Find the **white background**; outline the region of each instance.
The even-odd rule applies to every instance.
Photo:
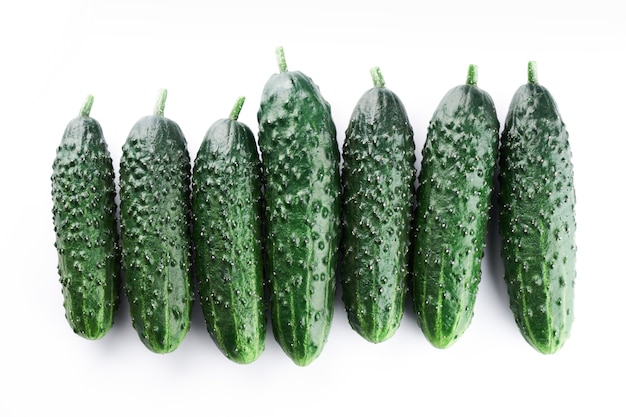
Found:
[[[484,1],[431,1],[426,5],[405,1],[232,1],[225,5],[209,1],[74,1],[3,2],[0,8],[0,88],[1,252],[3,269],[0,290],[0,416],[43,415],[271,415],[275,416],[475,414],[490,415],[624,415],[624,303],[625,297],[623,195],[625,42],[624,13],[618,2]],[[340,144],[355,101],[371,86],[369,67],[380,66],[389,88],[401,97],[411,118],[419,157],[430,116],[447,89],[464,82],[469,63],[479,65],[479,85],[493,96],[502,125],[512,94],[526,79],[526,64],[530,59],[538,62],[539,81],[552,91],[569,131],[575,166],[578,252],[575,319],[572,335],[562,350],[551,356],[540,355],[524,341],[513,320],[503,282],[497,235],[491,231],[472,325],[456,344],[445,350],[434,349],[423,337],[410,306],[395,337],[375,346],[351,331],[339,296],[328,342],[320,357],[305,369],[292,364],[268,332],[266,350],[254,364],[232,364],[219,352],[206,331],[198,305],[194,308],[192,329],[177,351],[166,355],[153,354],[142,345],[131,326],[125,298],[114,328],[101,341],[86,341],[73,334],[65,320],[56,267],[50,193],[51,164],[66,124],[76,115],[88,92],[96,96],[91,115],[101,123],[117,170],[125,137],[137,119],[152,112],[158,88],[169,89],[164,115],[180,123],[193,158],[209,125],[228,115],[238,95],[248,97],[239,118],[257,133],[256,114],[264,82],[277,71],[274,49],[283,45],[289,69],[301,70],[313,78],[332,107]]]

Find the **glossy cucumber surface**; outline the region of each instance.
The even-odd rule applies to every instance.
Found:
[[[374,87],[365,92],[358,101],[351,116],[343,146],[342,188],[342,251],[341,272],[342,296],[351,327],[364,338],[374,344],[388,339],[395,333],[402,319],[408,287],[410,232],[414,200],[415,164],[416,158],[413,131],[403,104],[398,96],[386,87],[379,68],[372,68]]]
[[[185,138],[178,124],[162,115],[167,91],[161,90],[154,114],[141,118],[132,128],[124,145],[120,165],[120,214],[123,268],[125,272],[125,287],[130,306],[130,313],[133,326],[146,347],[155,353],[167,353],[176,349],[189,331],[193,294],[191,268],[190,196],[191,166]]]
[[[278,48],[280,72],[271,76],[265,84],[258,113],[259,131],[259,143],[262,159],[265,193],[265,218],[267,234],[267,261],[272,327],[276,340],[285,352],[297,365],[306,366],[319,356],[327,340],[333,316],[340,229],[340,182],[339,167],[340,155],[330,108],[311,78],[299,71],[287,71],[282,48]]]
[[[481,275],[481,263],[484,251],[498,149],[499,124],[494,104],[489,94],[476,85],[476,66],[470,65],[466,84],[452,88],[441,100],[430,121],[420,170],[415,219],[415,230],[413,272],[413,303],[418,322],[425,336],[432,345],[439,348],[449,347],[464,333],[471,321]]]
[[[537,82],[535,62],[530,62],[528,68],[528,82],[520,87],[514,95],[509,108],[501,140],[500,175],[500,230],[502,238],[502,255],[511,308],[517,324],[528,343],[541,353],[548,354],[557,352],[569,337],[573,321],[573,312],[576,252],[575,233],[576,228],[574,176],[569,136],[554,99],[548,90]]]
[[[112,160],[99,123],[89,115],[94,98],[89,95],[78,116],[69,122],[64,133],[53,164],[52,182],[53,218],[56,237],[55,245],[58,255],[58,271],[62,288],[66,319],[75,333],[87,339],[100,339],[111,329],[119,306],[120,276],[120,259],[116,212],[114,174]]]
[[[237,102],[229,118],[221,119],[212,124],[206,134],[196,156],[193,169],[192,184],[193,235],[195,246],[195,259],[199,298],[209,333],[221,351],[231,360],[238,363],[250,363],[257,359],[265,349],[266,321],[266,308],[263,263],[261,179],[261,166],[254,135],[248,126],[236,120],[244,101],[243,96]]]

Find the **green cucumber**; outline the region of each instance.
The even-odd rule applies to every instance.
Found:
[[[388,339],[395,333],[402,319],[408,286],[407,282],[409,270],[409,250],[411,235],[411,222],[414,199],[415,165],[416,158],[413,131],[404,107],[398,96],[386,87],[379,69],[374,67],[371,72],[374,83],[374,87],[365,92],[354,108],[346,133],[343,151],[342,184],[343,188],[342,221],[343,225],[341,273],[342,295],[351,327],[369,342],[378,343]]]
[[[186,140],[178,124],[162,115],[167,91],[161,89],[153,115],[143,117],[133,126],[124,145],[120,165],[120,214],[123,268],[125,272],[125,287],[130,306],[132,324],[145,346],[155,353],[167,353],[177,348],[189,330],[191,309],[193,298],[191,275],[190,191],[191,167]]]
[[[471,321],[481,275],[481,264],[483,256],[497,160],[499,125],[494,104],[490,96],[476,85],[476,66],[470,65],[466,84],[453,87],[441,100],[430,121],[425,145],[422,152],[422,159],[416,200],[413,275],[413,304],[419,325],[428,341],[437,348],[448,348],[464,333]]]
[[[254,135],[248,126],[236,120],[245,99],[241,97],[237,102],[229,118],[219,120],[210,126],[197,153],[193,168],[192,185],[193,236],[195,251],[195,260],[199,297],[208,331],[219,348],[227,358],[238,363],[249,363],[257,359],[265,348],[266,320],[266,310],[263,263],[262,229],[261,166]]]
[[[575,193],[569,136],[554,99],[546,88],[537,83],[536,64],[531,61],[528,66],[528,83],[518,88],[510,104],[501,140],[500,175],[500,229],[502,240],[502,256],[505,270],[504,277],[507,285],[511,308],[521,332],[528,343],[541,353],[552,354],[561,348],[570,335],[573,319],[573,311],[576,251],[575,234]]]
[[[116,212],[114,174],[112,160],[99,123],[89,116],[94,97],[89,95],[78,116],[68,123],[53,163],[52,183],[53,217],[56,239],[55,246],[58,253],[58,268],[64,301],[66,319],[75,333],[87,339],[93,340],[102,338],[111,328],[119,306],[120,278],[120,260]]]
[[[327,340],[333,315],[340,230],[340,182],[339,167],[340,155],[330,106],[322,96],[317,85],[301,71],[288,71],[282,48],[277,48],[277,54],[280,72],[272,75],[265,84],[257,117],[259,124],[259,146],[261,150],[265,192],[265,215],[267,243],[267,261],[272,329],[276,340],[283,350],[297,365],[306,366],[319,356]]]

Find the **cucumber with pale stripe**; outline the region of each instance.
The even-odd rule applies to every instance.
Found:
[[[141,340],[147,348],[156,353],[167,353],[176,349],[185,337],[190,327],[190,319],[193,297],[191,261],[190,200],[191,164],[186,140],[178,124],[164,116],[164,108],[167,90],[160,90],[153,114],[138,120],[131,130],[123,147],[120,165],[120,213],[123,268],[125,272],[125,289],[129,301],[132,324]]]
[[[341,274],[342,296],[351,327],[364,338],[373,343],[379,343],[393,336],[402,321],[408,287],[410,232],[414,198],[415,164],[416,157],[413,130],[401,99],[386,86],[379,68],[375,67],[371,71],[374,86],[365,92],[358,101],[352,113],[343,147],[342,190],[342,221],[343,225]]]
[[[259,145],[262,156],[267,246],[267,263],[272,327],[275,338],[284,351],[297,365],[306,366],[320,355],[326,343],[333,318],[340,231],[340,180],[339,169],[340,155],[330,106],[310,77],[299,71],[288,71],[282,48],[277,48],[279,72],[271,76],[264,86],[257,116],[259,124]]]
[[[574,176],[569,136],[555,101],[547,88],[538,83],[535,62],[528,63],[528,81],[515,92],[509,108],[501,140],[500,175],[500,230],[502,238],[502,256],[505,270],[504,277],[507,285],[511,308],[520,331],[531,346],[541,353],[548,354],[557,352],[569,337],[574,317],[573,312],[576,252],[575,233],[576,228]]]
[[[242,96],[236,103],[229,117],[217,120],[208,129],[197,153],[193,167],[192,184],[193,235],[195,250],[195,261],[199,298],[208,331],[218,347],[226,357],[237,363],[251,363],[264,351],[266,330],[266,306],[264,290],[262,231],[261,168],[254,135],[248,126],[237,120],[244,101]]]
[[[476,66],[470,64],[466,83],[453,88],[444,96],[431,118],[424,148],[416,200],[413,281],[413,303],[419,325],[428,341],[435,347],[446,348],[455,343],[468,327],[471,321],[481,275],[481,265],[484,251],[498,149],[499,124],[493,102],[489,94],[477,86]]]
[[[119,306],[120,279],[120,259],[116,212],[114,174],[112,160],[99,123],[89,115],[94,97],[89,95],[78,116],[70,121],[66,128],[53,163],[52,186],[53,216],[56,239],[55,244],[58,254],[58,269],[63,294],[66,319],[74,332],[87,339],[100,339],[111,329]]]

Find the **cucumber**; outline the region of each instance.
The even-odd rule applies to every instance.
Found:
[[[436,348],[448,348],[465,332],[471,321],[481,275],[481,263],[483,256],[497,160],[499,125],[494,104],[488,93],[476,86],[477,67],[470,64],[466,83],[452,88],[442,99],[431,118],[423,151],[416,201],[412,295],[418,322],[427,340]]]
[[[354,108],[347,130],[343,146],[342,189],[342,255],[340,280],[342,287],[342,297],[351,327],[366,340],[377,343],[387,340],[395,333],[402,319],[408,286],[409,250],[411,235],[411,222],[414,199],[415,165],[416,158],[413,131],[404,107],[398,96],[386,87],[379,69],[374,67],[371,71],[374,87],[365,92]]]
[[[208,331],[218,347],[228,359],[238,363],[251,363],[264,351],[266,328],[266,310],[263,263],[262,229],[261,166],[254,135],[248,126],[236,120],[245,100],[242,96],[237,102],[229,118],[219,120],[210,126],[197,153],[193,169],[192,184],[193,238],[195,250],[195,261],[200,301]]]
[[[499,178],[500,227],[505,280],[507,285],[511,310],[523,336],[530,345],[543,354],[556,353],[570,336],[573,319],[573,311],[576,251],[575,234],[575,193],[569,136],[553,97],[548,90],[537,82],[536,63],[532,61],[528,65],[528,82],[515,92],[508,111],[501,139],[500,173]]]
[[[319,356],[327,340],[333,315],[340,230],[340,182],[339,167],[340,155],[330,106],[322,96],[317,85],[306,75],[299,71],[287,71],[283,48],[276,48],[280,72],[271,76],[264,87],[257,116],[259,127],[259,146],[261,150],[265,192],[265,210],[268,280],[270,292],[271,323],[275,339],[287,355],[299,366],[306,366]]]
[[[185,138],[179,126],[173,121],[164,117],[163,112],[167,91],[160,90],[153,115],[143,117],[133,126],[124,145],[120,165],[120,212],[122,255],[122,262],[125,273],[125,287],[130,306],[132,324],[145,346],[155,353],[166,353],[175,350],[184,338],[190,328],[190,316],[193,299],[191,274],[190,191],[191,166]]]
[[[53,172],[51,177],[53,206],[52,212],[56,238],[55,245],[58,255],[58,269],[64,301],[65,316],[72,330],[77,334],[87,339],[94,340],[102,338],[111,328],[119,306],[120,285],[120,260],[116,212],[114,174],[112,160],[99,123],[89,116],[94,97],[89,94],[78,116],[68,123],[53,163]]]

